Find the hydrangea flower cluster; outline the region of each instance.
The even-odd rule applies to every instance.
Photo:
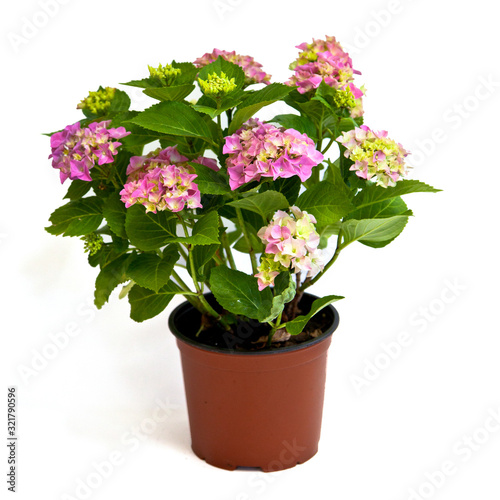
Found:
[[[409,153],[404,149],[402,145],[387,137],[388,131],[373,131],[366,125],[344,133],[336,140],[346,147],[345,156],[355,162],[349,170],[355,171],[358,176],[365,179],[376,181],[376,184],[383,187],[394,186],[399,179],[407,173],[407,167],[404,160]]]
[[[96,115],[101,116],[110,108],[111,102],[114,97],[116,89],[109,87],[104,88],[100,88],[96,91],[90,91],[88,97],[84,99],[77,105],[77,109],[88,109],[92,113]]]
[[[265,124],[252,117],[236,133],[226,138],[222,153],[230,156],[226,159],[227,169],[230,179],[230,186],[233,191],[244,184],[254,180],[258,181],[263,177],[271,177],[275,180],[280,177],[288,178],[296,175],[300,177],[301,181],[305,181],[311,176],[312,168],[320,163],[324,157],[316,148],[314,143],[306,134],[302,134],[294,129],[282,129],[270,124]]]
[[[262,70],[262,64],[255,61],[253,57],[240,55],[234,51],[230,52],[223,50],[215,49],[210,53],[206,53],[202,56],[194,61],[194,64],[198,67],[203,67],[215,61],[220,56],[224,59],[241,67],[244,72],[246,77],[245,81],[247,84],[260,83],[269,84],[271,76]]]
[[[188,164],[188,158],[180,154],[174,146],[152,152],[145,156],[136,156],[132,157],[126,172],[128,176],[127,182],[120,193],[121,197],[127,208],[137,203],[144,205],[147,213],[167,210],[178,212],[186,208],[202,208],[200,201],[201,196],[197,185],[192,181],[197,177]],[[202,164],[214,170],[219,170],[215,160],[203,157],[199,157],[193,162]]]
[[[150,76],[152,78],[159,80],[163,85],[167,86],[171,85],[174,79],[182,73],[181,68],[174,68],[171,64],[167,64],[164,66],[160,65],[156,68],[148,65]]]
[[[221,72],[220,76],[215,73],[207,75],[207,80],[197,79],[204,94],[218,98],[233,91],[236,87],[235,80],[234,78],[229,79],[225,73]]]
[[[313,277],[324,268],[324,261],[323,252],[318,248],[320,237],[315,228],[316,219],[312,215],[294,206],[289,209],[289,213],[281,210],[275,213],[269,225],[261,228],[257,234],[266,246],[257,274],[259,291],[270,285],[274,285],[274,280],[280,272],[292,269],[294,273],[307,272],[307,277]]]
[[[124,127],[112,128],[107,128],[112,121],[93,122],[86,128],[81,128],[80,123],[69,125],[62,131],[51,135],[51,150],[52,166],[60,170],[61,184],[68,178],[72,180],[77,179],[85,181],[92,181],[90,171],[96,164],[101,165],[113,162],[114,158],[121,143],[113,140],[120,139],[130,134]]]
[[[298,86],[298,92],[305,93],[318,87],[323,80],[328,85],[338,90],[349,90],[352,95],[353,99],[360,99],[364,93],[353,84],[353,74],[360,74],[360,72],[353,69],[351,59],[334,37],[327,36],[325,40],[314,40],[309,44],[304,42],[296,47],[301,50],[297,59],[290,65],[290,69],[294,70],[295,73],[286,84]]]

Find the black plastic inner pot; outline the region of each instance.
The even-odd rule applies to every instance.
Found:
[[[339,323],[339,313],[332,305],[327,306],[317,313],[310,321],[314,321],[320,314],[325,325],[322,335],[290,346],[272,346],[254,350],[248,350],[244,348],[249,339],[268,334],[269,327],[254,320],[239,323],[236,328],[236,335],[231,335],[220,328],[212,328],[210,332],[206,332],[196,338],[196,333],[200,330],[201,314],[188,302],[184,302],[175,308],[169,317],[169,327],[172,333],[179,339],[198,348],[216,352],[225,352],[235,354],[267,355],[302,349],[323,341],[335,331]],[[312,304],[318,297],[305,292],[299,304],[302,314],[307,314],[310,310]],[[205,295],[208,302],[217,310],[221,310],[220,306],[211,293]],[[204,337],[209,338],[212,345],[203,343]]]

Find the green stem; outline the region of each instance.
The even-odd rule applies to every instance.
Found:
[[[257,269],[258,266],[256,256],[251,244],[251,242],[240,207],[235,207],[235,209],[239,225],[240,225],[243,233],[244,238],[249,250],[249,254],[251,262],[253,274],[257,274],[258,270]]]
[[[220,321],[224,324],[222,316],[213,309],[213,308],[207,301],[203,294],[200,284],[197,279],[196,268],[194,264],[193,254],[191,250],[192,245],[187,245],[188,253],[188,259],[191,272],[191,276],[196,290],[196,294],[202,306],[202,311],[206,313]],[[184,230],[185,236],[189,238],[189,233],[186,225],[182,217],[177,214],[179,220]]]
[[[324,150],[320,152],[324,155],[329,149],[335,141],[335,137],[332,137],[325,148],[324,149]]]
[[[271,345],[274,335],[281,324],[281,321],[283,310],[278,316],[275,323],[269,322],[271,326],[271,331],[268,336],[267,345]]]
[[[298,292],[302,292],[317,282],[320,278],[334,263],[337,259],[340,253],[343,248],[341,243],[342,239],[342,229],[340,229],[337,240],[337,244],[335,252],[333,256],[324,268],[322,272],[317,274],[316,277],[309,281],[307,280],[303,283]]]
[[[231,250],[226,232],[224,232],[221,237],[221,241],[224,249],[231,269],[236,270],[236,266]]]

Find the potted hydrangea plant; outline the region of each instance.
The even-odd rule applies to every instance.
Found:
[[[131,110],[127,93],[112,87],[98,88],[78,105],[85,117],[51,135],[52,166],[59,170],[61,182],[70,181],[65,204],[51,214],[48,233],[83,238],[90,265],[99,269],[96,281],[95,302],[100,309],[115,288],[121,285],[120,297],[129,297],[132,319],[141,322],[161,313],[176,294],[187,300],[171,313],[169,323],[181,353],[194,452],[209,463],[229,470],[244,465],[279,471],[311,458],[317,451],[321,423],[327,350],[340,318],[331,303],[343,297],[332,295],[319,298],[307,292],[330,268],[343,250],[356,241],[374,248],[384,247],[402,232],[412,214],[401,197],[409,193],[438,191],[425,183],[407,179],[406,150],[384,131],[378,132],[363,124],[363,87],[355,86],[352,60],[333,36],[299,45],[299,56],[290,66],[292,73],[287,83],[271,82],[271,78],[253,58],[216,49],[191,62],[174,62],[149,69],[149,76],[123,84],[140,88],[157,103],[141,112]],[[261,109],[278,101],[286,103],[291,111],[262,122],[257,116]],[[242,263],[242,253],[248,256],[248,266]]]

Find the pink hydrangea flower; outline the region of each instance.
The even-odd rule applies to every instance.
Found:
[[[215,61],[220,56],[227,61],[236,64],[242,68],[245,74],[247,84],[260,83],[269,84],[271,76],[262,70],[262,65],[249,56],[245,56],[237,54],[234,51],[230,52],[223,50],[215,49],[210,53],[206,53],[202,56],[194,61],[194,64],[198,67],[203,67]]]
[[[322,251],[318,248],[320,237],[315,228],[316,220],[314,216],[294,206],[287,212],[279,210],[275,213],[269,225],[262,227],[258,232],[258,236],[265,245],[265,252],[262,257],[258,272],[255,276],[258,280],[259,291],[274,283],[275,277],[282,271],[290,269],[294,273],[306,272],[308,277],[312,277],[324,269],[324,260]]]
[[[188,158],[180,154],[175,147],[168,147],[162,150],[157,150],[145,156],[132,157],[126,172],[128,176],[127,182],[120,193],[121,197],[127,208],[137,203],[144,205],[147,212],[154,212],[166,210],[177,212],[187,208],[193,209],[202,207],[200,201],[201,195],[197,185],[193,181],[196,177],[188,163]],[[219,170],[215,160],[199,156],[194,162],[202,164],[215,170]]]
[[[233,135],[226,137],[222,153],[229,155],[226,161],[228,173],[230,178],[230,186],[233,191],[244,184],[254,180],[258,181],[263,177],[271,177],[275,180],[280,177],[287,178],[296,175],[303,181],[307,180],[311,175],[313,167],[318,165],[323,159],[323,155],[317,150],[314,143],[306,134],[302,134],[293,129],[282,129],[270,124],[265,124],[253,118],[248,121]]]
[[[51,135],[51,150],[52,166],[60,170],[61,184],[68,178],[72,180],[77,179],[85,181],[92,181],[90,171],[96,164],[101,165],[113,162],[118,149],[122,143],[115,141],[130,134],[124,127],[112,128],[107,128],[112,121],[92,122],[87,128],[81,128],[80,123],[69,125],[62,131]]]
[[[336,140],[346,147],[345,156],[355,162],[349,170],[355,171],[355,174],[364,179],[375,181],[377,185],[384,187],[395,186],[397,181],[403,176],[407,174],[408,167],[405,164],[405,158],[409,153],[405,150],[401,144],[397,143],[388,137],[388,131],[372,131],[367,125],[362,125],[361,127],[345,132]]]
[[[355,99],[360,99],[364,92],[354,85],[353,80],[354,74],[359,74],[361,73],[353,68],[351,59],[334,37],[327,36],[325,40],[318,40],[314,39],[312,43],[308,44],[305,42],[297,46],[301,51],[295,62],[290,65],[290,69],[294,70],[295,74],[290,78],[287,85],[298,85],[298,92],[303,94],[319,87],[320,84],[323,80],[329,86],[339,90],[345,90],[349,89]]]

